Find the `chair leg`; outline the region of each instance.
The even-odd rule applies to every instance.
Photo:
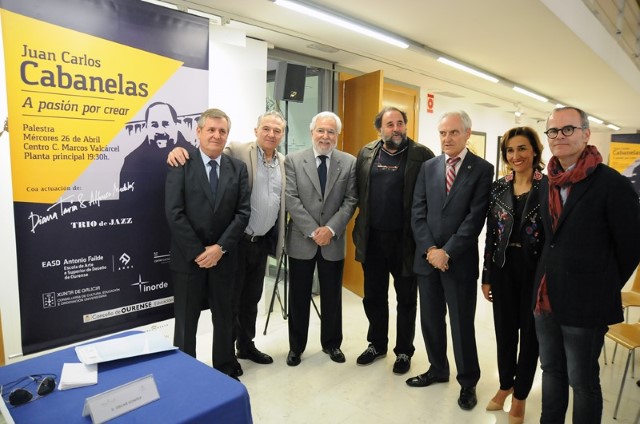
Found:
[[[627,361],[625,366],[625,370],[623,375],[619,393],[614,412],[613,417],[615,419],[617,419],[617,414],[619,407],[624,386],[629,366],[629,364],[633,355],[633,350],[629,350]]]
[[[603,343],[603,349],[602,347],[604,358],[604,365],[607,365],[607,356],[606,347],[606,343]]]

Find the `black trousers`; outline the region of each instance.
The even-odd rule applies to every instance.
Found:
[[[374,345],[378,352],[386,352],[388,347],[389,313],[388,291],[389,287],[389,275],[393,275],[397,304],[396,341],[394,354],[405,354],[411,357],[415,350],[413,343],[415,335],[415,331],[417,307],[417,284],[415,276],[402,276],[402,259],[402,233],[370,229],[366,253],[366,259],[362,265],[364,273],[364,293],[363,306],[369,322],[367,337],[368,342]]]
[[[323,258],[319,247],[314,258],[307,260],[296,259],[289,256],[289,273],[290,277],[289,292],[289,314],[288,321],[290,350],[298,354],[302,354],[307,345],[313,278],[314,271],[317,265],[320,288],[321,334],[321,345],[323,349],[340,348],[343,339],[342,330],[342,305],[341,301],[342,289],[342,280],[344,260],[336,261],[329,261]]]
[[[462,387],[468,387],[475,386],[480,377],[480,372],[475,335],[475,315],[478,287],[475,279],[468,278],[464,265],[458,263],[456,271],[451,269],[445,272],[435,271],[427,275],[417,275],[420,297],[421,326],[430,365],[430,370],[439,377],[449,376],[449,364],[447,356],[447,339],[446,316],[448,309],[454,355],[457,371],[456,379]]]
[[[172,279],[174,290],[174,310],[175,316],[174,345],[187,354],[196,357],[196,337],[198,321],[202,310],[202,306],[208,304],[211,313],[214,330],[212,352],[212,361],[213,367],[226,374],[230,374],[234,371],[236,360],[233,349],[232,328],[232,312],[231,301],[235,266],[219,263],[220,268],[198,269],[188,273],[172,271]],[[232,261],[232,258],[223,258],[223,260]]]
[[[492,276],[491,287],[493,298],[493,304],[494,322],[497,346],[497,357],[500,386],[501,390],[507,390],[513,387],[515,397],[522,400],[527,398],[531,389],[537,367],[538,355],[538,344],[533,313],[532,312],[533,280],[535,268],[528,262],[523,248],[509,247],[506,253],[505,267],[497,270]]]
[[[234,286],[233,295],[234,339],[238,351],[246,351],[255,345],[254,343],[258,304],[262,295],[264,283],[264,278],[268,256],[267,239],[262,237],[253,243],[243,237],[239,243],[237,276]]]

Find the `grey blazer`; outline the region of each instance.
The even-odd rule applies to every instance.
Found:
[[[479,271],[478,237],[483,227],[489,202],[490,189],[493,177],[493,165],[468,151],[460,167],[450,193],[446,195],[445,170],[445,155],[443,154],[424,163],[417,180],[415,187],[411,221],[416,245],[414,260],[414,271],[420,275],[427,275],[434,271],[433,267],[424,260],[423,253],[431,246],[442,248],[450,255],[450,270],[454,275],[477,280]]]
[[[330,244],[321,248],[322,258],[332,261],[344,260],[346,252],[345,230],[348,222],[354,213],[357,202],[357,196],[355,174],[355,157],[347,153],[336,150],[332,151],[323,200],[313,148],[289,154],[285,160],[286,184],[286,209],[290,216],[285,248],[289,256],[296,259],[311,259],[316,255],[318,246],[309,236],[317,227],[328,226],[335,231],[335,236]]]
[[[257,160],[258,162],[257,141],[248,143],[242,142],[234,142],[228,143],[225,149],[225,153],[232,157],[239,159],[246,164],[248,172],[248,178],[249,192],[252,191],[253,184],[257,174]],[[285,160],[285,156],[278,152],[276,152],[280,169],[282,181],[280,208],[278,219],[276,223],[277,227],[276,242],[274,255],[278,260],[281,256],[284,239],[285,219],[285,189],[286,183],[285,168],[284,164]]]

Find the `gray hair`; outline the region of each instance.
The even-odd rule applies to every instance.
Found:
[[[269,110],[259,116],[257,120],[257,124],[256,127],[260,126],[262,120],[267,117],[271,116],[275,117],[279,119],[283,122],[283,127],[286,128],[287,124],[287,122],[283,115],[279,111],[273,110]]]
[[[553,109],[553,110],[547,119],[547,126],[548,124],[549,119],[553,114],[554,113],[560,111],[568,110],[572,110],[576,111],[580,115],[581,125],[584,129],[588,129],[589,128],[589,124],[588,115],[582,110],[578,108],[570,106],[565,106],[561,107],[558,107]]]
[[[231,126],[231,122],[229,117],[224,111],[214,108],[205,110],[198,119],[197,123],[199,128],[203,128],[207,118],[216,119],[225,119],[227,123],[227,131],[230,131]]]
[[[462,122],[463,128],[463,132],[464,132],[471,129],[472,127],[472,123],[471,119],[468,114],[464,111],[463,110],[459,110],[457,111],[453,111],[444,113],[440,119],[439,123],[440,122],[444,119],[451,116],[456,116],[460,118]]]
[[[340,134],[342,127],[342,123],[338,115],[332,112],[328,111],[324,111],[319,113],[313,117],[309,127],[312,132],[315,128],[317,119],[322,119],[329,118],[334,120],[336,124],[337,128],[337,133]]]

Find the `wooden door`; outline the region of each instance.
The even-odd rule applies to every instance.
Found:
[[[393,106],[406,112],[408,120],[407,135],[415,141],[415,136],[418,132],[418,118],[419,90],[400,85],[384,82],[384,76],[382,70],[371,73],[356,77],[344,73],[340,73],[339,98],[339,106],[340,116],[343,122],[343,128],[341,142],[341,149],[356,156],[363,145],[380,137],[374,126],[374,118],[383,106]],[[347,228],[347,254],[345,260],[343,284],[349,290],[362,297],[364,293],[363,284],[363,274],[361,264],[355,261],[355,249],[351,235],[355,219],[355,214]]]
[[[382,107],[383,87],[383,71],[378,71],[357,77],[341,74],[340,79],[340,116],[343,122],[342,141],[342,150],[356,156],[361,148],[366,144],[376,139],[378,134],[374,126],[374,118]],[[360,296],[364,296],[363,287],[363,271],[360,263],[355,260],[355,248],[353,244],[352,234],[356,213],[347,226],[347,251],[344,268],[343,284],[346,288]]]

